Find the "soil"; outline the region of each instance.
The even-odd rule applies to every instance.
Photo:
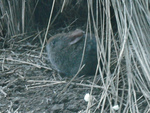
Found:
[[[63,77],[58,74],[55,70],[51,70],[50,65],[47,58],[47,54],[44,49],[42,56],[39,57],[41,49],[40,45],[36,44],[33,45],[28,42],[15,43],[15,40],[14,43],[9,45],[5,49],[1,47],[0,50],[0,92],[0,113],[10,112],[13,113],[50,113],[84,113],[87,107],[87,103],[84,99],[84,95],[89,92],[90,94],[91,86],[94,76],[83,76],[77,77],[68,85],[72,77],[65,76]],[[92,92],[95,93],[97,92]]]
[[[98,113],[102,110],[106,112],[103,113],[110,113],[110,104],[115,105],[116,94],[115,90],[112,90],[110,86],[106,94],[102,86],[105,86],[100,79],[100,75],[98,75],[94,81],[94,75],[90,76],[77,76],[72,80],[73,76],[62,76],[58,74],[55,70],[51,69],[50,62],[49,64],[47,54],[44,49],[40,57],[41,48],[42,44],[40,44],[41,39],[39,38],[40,41],[30,41],[31,39],[26,40],[20,36],[20,37],[11,38],[10,40],[6,41],[7,43],[1,41],[0,44],[0,113],[85,113],[89,103],[84,100],[85,94],[92,92],[92,102],[90,106],[91,113]],[[120,109],[120,111],[126,109],[126,105],[128,98],[128,93],[127,78],[125,73],[125,76],[120,76],[120,81],[118,89],[118,93],[117,102],[123,106]],[[138,106],[140,110],[139,112],[143,112],[147,110],[149,106],[146,100],[141,92],[136,91],[138,101]],[[107,95],[109,95],[108,99],[103,98]],[[92,88],[93,80],[95,85]]]

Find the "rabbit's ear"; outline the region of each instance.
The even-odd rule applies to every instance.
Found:
[[[69,45],[75,44],[76,43],[81,40],[83,35],[84,35],[84,31],[83,31],[79,29],[76,30],[70,33],[69,38],[71,38],[70,43],[69,41]]]
[[[69,45],[72,45],[78,42],[82,39],[82,36],[78,37],[73,37],[71,41],[70,39]]]

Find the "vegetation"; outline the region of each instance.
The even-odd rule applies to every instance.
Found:
[[[67,32],[79,28],[89,33],[95,34],[97,42],[97,52],[98,60],[102,63],[98,63],[97,70],[94,77],[90,80],[92,81],[85,84],[78,80],[77,83],[75,77],[68,82],[63,79],[60,80],[58,76],[54,77],[56,81],[59,80],[59,82],[52,83],[52,79],[49,80],[49,85],[68,84],[62,87],[63,92],[59,94],[59,96],[66,91],[69,86],[75,83],[78,87],[83,86],[83,91],[90,86],[89,92],[92,98],[88,102],[86,108],[80,107],[81,112],[93,113],[102,112],[100,113],[109,112],[114,112],[115,110],[112,106],[119,105],[118,113],[146,113],[150,112],[150,56],[150,2],[147,0],[144,1],[140,0],[127,1],[113,0],[72,0],[29,0],[31,1],[23,0],[1,0],[0,3],[0,87],[0,98],[4,100],[8,98],[9,94],[9,86],[14,83],[14,79],[10,78],[17,78],[17,80],[26,81],[24,86],[32,86],[32,84],[37,82],[36,86],[31,88],[35,89],[38,87],[46,87],[40,84],[41,82],[35,80],[31,83],[30,79],[26,78],[24,70],[28,71],[35,68],[39,69],[52,70],[46,62],[45,46],[47,39],[51,36],[60,32]],[[22,109],[18,103],[17,109],[5,103],[5,107],[0,105],[0,110],[4,112],[6,110],[12,112],[27,111]],[[42,81],[45,85],[46,82]],[[38,80],[44,80],[39,78]],[[15,91],[10,93],[16,93]],[[86,78],[87,82],[88,78]]]

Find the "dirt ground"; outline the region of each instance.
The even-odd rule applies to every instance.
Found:
[[[86,109],[88,103],[84,100],[84,96],[86,93],[90,93],[92,83],[94,76],[90,76],[86,77],[82,76],[80,77],[76,77],[71,84],[67,85],[72,78],[73,77],[63,77],[53,70],[51,70],[49,63],[47,60],[47,55],[44,50],[42,55],[43,56],[39,57],[40,53],[40,46],[37,44],[32,45],[29,43],[15,43],[11,45],[6,48],[0,48],[0,63],[1,61],[0,70],[0,113],[6,113],[4,112],[11,113],[78,113],[76,112],[83,113]],[[95,93],[95,96],[98,96],[97,92],[100,92],[98,87],[93,94]]]
[[[90,93],[94,78],[94,75],[90,76],[78,76],[71,82],[73,76],[62,76],[58,74],[55,70],[51,69],[50,63],[48,61],[47,54],[44,47],[42,55],[40,57],[41,48],[41,44],[37,41],[33,42],[29,40],[22,40],[22,37],[18,38],[13,38],[4,46],[1,45],[5,42],[0,42],[0,113],[86,113],[88,103],[84,99],[85,94]],[[111,98],[111,103],[106,98],[104,106],[98,106],[101,99],[105,96],[103,92],[103,85],[99,74],[95,80],[94,85],[92,92],[93,100],[92,107],[90,108],[91,112],[99,113],[103,107],[106,112],[104,113],[110,113],[110,103],[114,106],[115,96],[115,92],[110,89],[108,90],[108,94]],[[127,77],[121,76],[123,80],[121,83],[121,77],[120,80],[118,94],[118,103],[122,103],[122,107],[119,112],[126,107],[126,103],[128,90],[125,88],[127,84],[123,83],[127,81]],[[146,110],[148,106],[146,101],[141,92],[137,91],[136,93],[138,98],[141,100],[137,101],[141,111],[139,112]],[[126,90],[122,90],[124,86],[125,89]]]

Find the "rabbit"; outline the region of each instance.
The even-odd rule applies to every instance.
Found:
[[[86,35],[83,30],[77,29],[73,31],[68,33],[60,33],[53,36],[47,41],[46,48],[48,54],[48,58],[52,66],[52,68],[59,72],[59,73],[63,75],[72,76],[76,74],[77,73],[80,66],[81,61],[82,57],[85,40]],[[87,35],[86,46],[83,60],[82,64],[86,64],[85,65],[78,75],[94,75],[96,70],[97,64],[97,56],[96,41],[95,37],[93,34],[91,38],[90,36],[92,35],[88,34]]]

